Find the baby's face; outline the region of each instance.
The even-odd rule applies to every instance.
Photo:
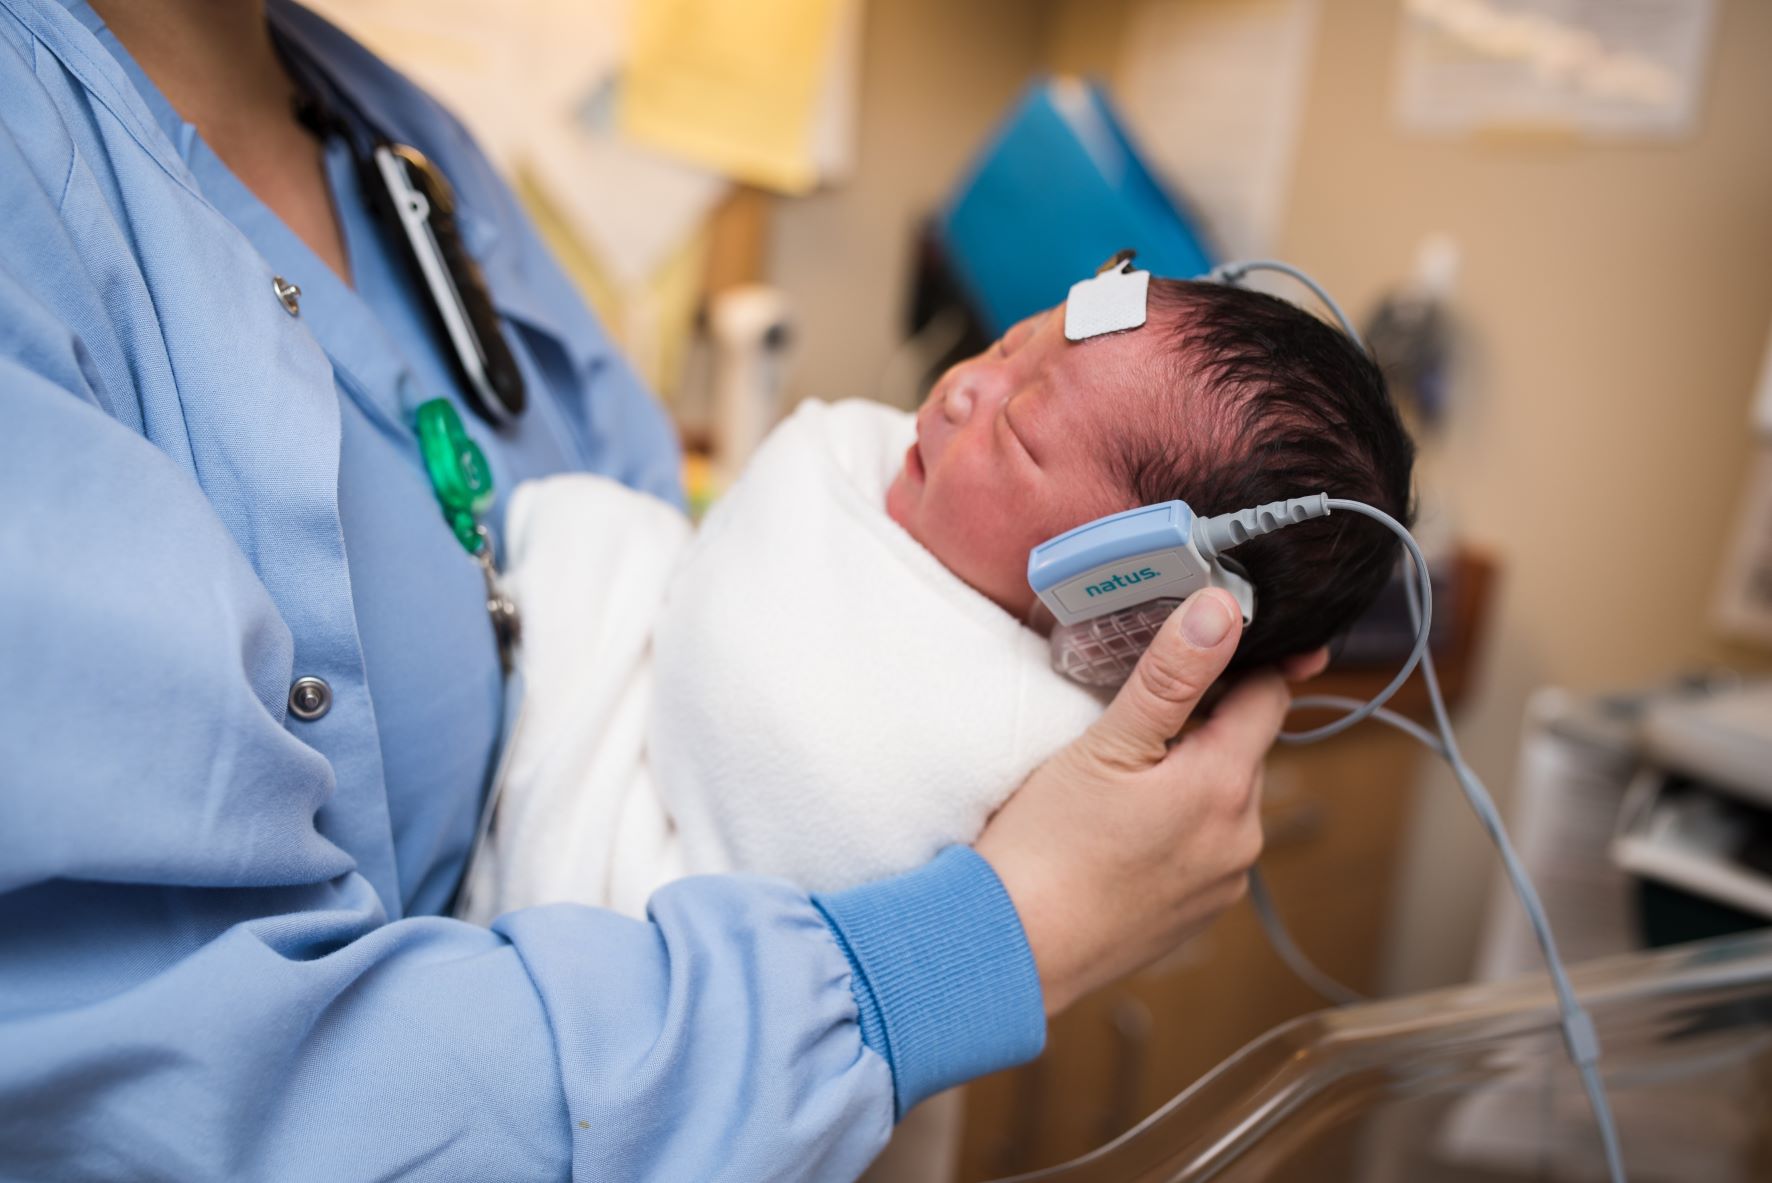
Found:
[[[1078,525],[1132,506],[1111,465],[1115,435],[1149,422],[1153,327],[1071,343],[1064,337],[1062,305],[1022,321],[982,353],[951,368],[937,382],[917,417],[918,438],[886,495],[887,513],[958,576],[1020,619],[1027,620],[1035,599],[1026,579],[1028,553],[1035,545]]]

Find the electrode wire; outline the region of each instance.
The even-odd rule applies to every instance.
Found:
[[[1392,531],[1407,548],[1413,578],[1404,578],[1404,591],[1417,638],[1403,669],[1379,695],[1364,702],[1339,696],[1302,696],[1291,709],[1344,709],[1346,713],[1327,724],[1301,732],[1281,732],[1281,742],[1304,745],[1340,733],[1369,717],[1407,734],[1444,759],[1499,856],[1543,954],[1555,992],[1565,1044],[1582,1081],[1599,1130],[1611,1183],[1627,1183],[1615,1121],[1598,1070],[1599,1044],[1593,1021],[1575,994],[1539,896],[1517,854],[1492,799],[1458,747],[1428,643],[1431,632],[1432,586],[1426,558],[1406,528],[1385,512],[1356,501],[1329,498],[1328,506],[1375,519]],[[1330,1000],[1342,1005],[1361,997],[1316,967],[1293,941],[1275,909],[1264,880],[1252,870],[1250,897],[1277,953],[1300,978]],[[1437,733],[1383,706],[1419,664]]]

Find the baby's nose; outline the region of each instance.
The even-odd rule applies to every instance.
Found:
[[[943,412],[946,419],[955,426],[963,425],[971,414],[974,404],[974,395],[968,384],[960,383],[949,389],[943,400]]]

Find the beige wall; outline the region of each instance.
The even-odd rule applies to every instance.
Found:
[[[1324,0],[1291,195],[1278,246],[1359,311],[1406,269],[1423,234],[1447,231],[1463,246],[1465,266],[1457,301],[1474,349],[1449,436],[1423,466],[1423,488],[1469,538],[1493,549],[1505,564],[1493,639],[1460,731],[1476,769],[1506,798],[1524,695],[1549,682],[1587,690],[1643,682],[1695,664],[1734,657],[1712,636],[1707,608],[1748,454],[1746,404],[1772,320],[1772,12],[1765,0],[1721,0],[1714,61],[1698,136],[1678,144],[1609,146],[1427,141],[1402,136],[1389,123],[1389,84],[1400,5],[1394,0]],[[879,0],[869,5],[860,175],[848,186],[780,210],[771,265],[800,311],[799,391],[826,395],[868,392],[896,336],[911,229],[1030,71],[1041,66],[1113,75],[1130,0],[942,2]],[[1460,979],[1467,971],[1492,861],[1446,776],[1430,775],[1423,786],[1394,930],[1393,987],[1413,988]]]
[[[872,394],[903,329],[917,225],[939,199],[1042,59],[1045,6],[1027,0],[867,0],[857,172],[846,184],[779,206],[771,231],[768,279],[789,293],[796,327],[790,395],[832,398]]]
[[[1361,309],[1401,270],[1422,234],[1449,231],[1464,247],[1465,268],[1458,301],[1473,340],[1475,364],[1447,439],[1421,475],[1466,536],[1494,549],[1505,564],[1493,644],[1460,731],[1478,773],[1505,795],[1512,770],[1524,695],[1547,682],[1587,690],[1636,683],[1732,655],[1714,638],[1707,611],[1748,453],[1747,404],[1772,320],[1772,71],[1772,7],[1758,0],[1721,3],[1714,67],[1698,136],[1674,145],[1593,147],[1416,141],[1392,131],[1387,116],[1397,5],[1381,0],[1326,3],[1281,249]],[[1457,980],[1467,972],[1491,860],[1448,776],[1431,775],[1423,786],[1394,934],[1393,985],[1415,987]]]

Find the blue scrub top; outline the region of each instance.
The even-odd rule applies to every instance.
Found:
[[[452,399],[493,468],[498,499],[489,517],[496,538],[509,488],[516,481],[569,470],[584,462],[547,397],[536,399],[536,414],[497,432],[467,410],[416,284],[362,193],[350,144],[337,135],[325,142],[324,165],[349,258],[349,284],[339,277],[242,183],[175,111],[107,28],[94,31],[122,65],[170,140],[178,145],[202,192],[282,277],[300,286],[299,313],[330,361],[339,392],[339,517],[394,838],[400,899],[409,914],[446,910],[470,848],[494,767],[505,716],[504,680],[486,611],[483,577],[442,519],[409,423],[418,404],[439,397]],[[675,442],[662,431],[635,431],[611,444],[644,471],[657,492],[674,497]],[[513,338],[513,351],[528,385],[544,392],[549,388],[524,340]],[[627,370],[612,366],[604,396],[642,403]]]
[[[508,914],[489,931],[439,917],[458,884],[497,744],[504,703],[478,573],[441,522],[406,422],[416,401],[457,392],[336,148],[327,156],[357,288],[342,284],[224,168],[147,82],[84,3],[0,0],[0,408],[7,422],[0,505],[0,661],[14,688],[0,722],[0,1177],[838,1179],[860,1171],[901,1111],[933,1091],[1030,1056],[1044,1039],[1038,980],[1012,906],[984,861],[959,848],[900,878],[819,899],[769,879],[705,876],[662,889],[644,923],[565,903]],[[669,499],[679,495],[670,426],[614,352],[504,187],[455,121],[348,38],[298,7],[273,3],[271,19],[391,134],[425,151],[457,189],[461,224],[529,380],[533,408],[513,430],[474,426],[505,493],[520,479],[566,469],[598,471]],[[289,712],[290,684],[306,675],[328,683],[332,708],[312,721]],[[277,275],[303,287],[292,317],[272,290]]]
[[[127,76],[201,191],[280,277],[299,286],[298,314],[329,360],[338,390],[338,510],[367,691],[388,802],[400,905],[407,914],[444,911],[458,884],[495,766],[506,711],[504,680],[486,611],[483,576],[443,522],[410,425],[413,410],[428,398],[449,397],[488,456],[498,497],[487,521],[497,539],[509,490],[519,481],[591,466],[604,457],[621,457],[630,483],[680,502],[677,441],[662,416],[601,333],[579,345],[598,358],[597,398],[629,408],[614,436],[588,446],[572,434],[549,390],[578,386],[577,376],[544,373],[530,333],[510,333],[513,354],[536,395],[533,413],[498,431],[472,415],[430,325],[424,300],[362,191],[350,146],[337,135],[326,142],[324,164],[352,268],[349,283],[339,277],[232,173],[168,101],[91,9],[83,4],[75,9]],[[493,248],[497,229],[473,209],[463,208],[463,234],[481,252]]]

